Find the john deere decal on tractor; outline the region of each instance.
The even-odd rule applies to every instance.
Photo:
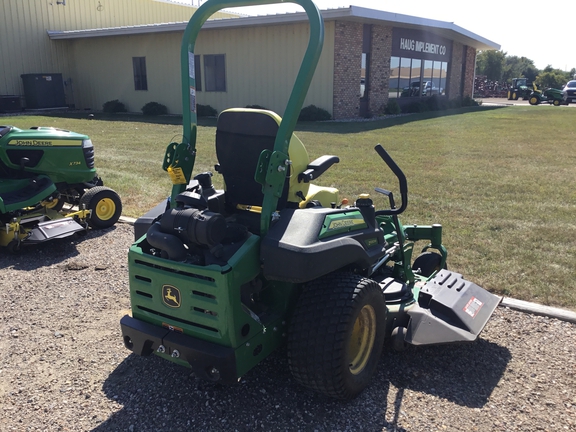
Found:
[[[191,368],[197,377],[221,383],[234,383],[282,344],[287,344],[289,366],[296,381],[320,393],[341,399],[353,398],[370,383],[386,340],[398,351],[408,346],[476,340],[501,299],[447,269],[441,224],[404,226],[397,217],[406,209],[408,195],[406,178],[400,168],[379,144],[374,150],[398,179],[402,205],[397,206],[392,191],[377,187],[374,192],[386,195],[390,207],[376,211],[369,194],[360,194],[353,205],[346,206],[339,202],[337,189],[317,186],[311,183],[340,159],[330,154],[309,162],[306,150],[293,131],[321,52],[323,41],[323,20],[312,0],[293,0],[305,9],[310,23],[310,39],[283,118],[271,111],[255,109],[227,109],[218,116],[215,144],[217,157],[216,171],[223,176],[225,190],[214,189],[209,171],[193,176],[197,123],[193,59],[196,39],[203,23],[221,8],[279,2],[267,0],[208,0],[194,14],[185,31],[181,54],[184,115],[183,142],[168,145],[163,165],[174,183],[170,199],[139,219],[135,226],[136,240],[129,252],[131,315],[122,317],[121,326],[125,347],[143,357],[152,354]],[[416,241],[426,242],[417,258],[411,262]]]
[[[103,182],[97,175],[94,163],[94,147],[88,136],[50,127],[35,127],[25,131],[13,126],[0,126],[0,220],[2,227],[0,231],[0,246],[5,247],[11,252],[18,252],[22,245],[30,245],[68,236],[86,230],[89,226],[95,228],[106,228],[115,224],[120,216],[122,209],[121,198],[111,189],[103,186]],[[68,209],[64,210],[65,203]]]

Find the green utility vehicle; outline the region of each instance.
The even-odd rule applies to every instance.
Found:
[[[393,192],[376,186],[375,192],[387,196],[388,208],[376,210],[368,193],[359,194],[352,206],[339,201],[338,190],[310,183],[339,161],[337,156],[327,155],[310,162],[302,142],[292,133],[320,55],[323,39],[323,20],[312,0],[293,0],[304,8],[310,21],[310,39],[283,118],[268,110],[228,109],[218,116],[215,142],[217,158],[216,171],[223,176],[225,191],[213,188],[210,171],[193,175],[197,126],[193,59],[196,38],[203,23],[214,13],[225,7],[274,3],[268,0],[209,0],[197,10],[187,26],[182,45],[182,87],[184,110],[183,142],[168,145],[163,165],[174,183],[170,198],[138,220],[135,226],[136,241],[129,250],[129,269],[131,314],[120,319],[124,345],[135,354],[145,356],[153,354],[192,369],[198,378],[232,385],[275,350],[286,343],[289,366],[296,381],[322,394],[341,399],[353,398],[370,383],[387,339],[398,351],[410,346],[475,340],[501,299],[446,268],[447,251],[442,243],[442,225],[403,225],[397,217],[406,209],[408,197],[407,181],[402,171],[380,144],[374,150],[397,178],[401,201],[397,207]],[[416,242],[422,241],[421,253],[413,260],[413,250]]]
[[[40,243],[53,239],[66,237],[89,228],[105,228],[114,225],[120,216],[122,209],[121,198],[111,189],[103,186],[103,182],[97,175],[94,162],[94,147],[88,136],[50,127],[34,127],[25,131],[13,126],[0,126],[0,222],[3,226],[0,232],[0,246],[5,247],[11,252],[18,252],[22,246]]]

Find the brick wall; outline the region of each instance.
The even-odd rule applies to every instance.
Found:
[[[446,94],[449,99],[455,99],[460,97],[462,82],[462,72],[463,50],[463,45],[457,42],[453,42],[452,53],[452,58],[449,64],[448,84],[448,88]]]
[[[333,119],[359,118],[360,114],[360,91],[359,80],[361,72],[363,29],[363,23],[336,21],[335,26],[333,113]],[[371,58],[369,74],[368,116],[380,115],[388,101],[389,88],[390,61],[392,49],[392,27],[372,25],[372,34]],[[452,57],[449,63],[447,96],[450,100],[466,96],[472,96],[474,76],[476,49],[453,41]]]
[[[472,97],[474,77],[476,51],[473,47],[465,46],[459,43],[453,42],[452,57],[449,68],[449,82],[447,95],[449,99],[454,99],[467,96]]]
[[[377,115],[382,113],[387,102],[388,102],[389,88],[390,62],[392,47],[392,27],[373,25],[372,30],[371,62],[370,69],[369,115]]]
[[[472,97],[473,95],[473,85],[474,81],[475,67],[476,49],[472,47],[467,46],[465,50],[465,57],[466,65],[464,75],[464,80],[463,97],[467,96]]]
[[[335,22],[334,72],[333,111],[333,119],[357,118],[359,115],[360,77],[362,54],[362,47],[363,25],[360,23],[348,22]]]

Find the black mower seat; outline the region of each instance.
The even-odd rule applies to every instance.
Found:
[[[50,178],[46,176],[39,176],[32,179],[4,180],[0,180],[0,213],[6,213],[30,206],[36,205],[56,191],[56,187]]]
[[[273,150],[276,137],[282,118],[270,110],[250,109],[228,109],[219,114],[216,135],[216,151],[219,164],[217,171],[223,175],[226,188],[226,203],[228,211],[235,212],[239,206],[261,207],[263,200],[262,185],[254,179],[260,155],[264,150]],[[333,188],[322,188],[303,181],[300,175],[310,168],[308,154],[304,146],[297,136],[292,134],[288,151],[291,162],[282,194],[276,209],[293,208],[302,208],[312,200],[318,200],[328,207],[332,201],[337,201],[338,191]],[[333,155],[333,163],[339,159]]]

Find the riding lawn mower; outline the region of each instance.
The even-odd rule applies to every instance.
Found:
[[[181,52],[184,117],[183,141],[168,144],[163,164],[173,183],[171,196],[135,222],[135,242],[128,252],[131,313],[120,320],[124,346],[139,356],[156,355],[191,369],[197,378],[232,385],[274,351],[286,344],[289,367],[296,382],[327,396],[343,399],[355,398],[371,381],[385,344],[399,351],[411,346],[475,341],[501,299],[446,268],[447,251],[442,242],[442,225],[403,225],[398,218],[408,204],[408,186],[404,173],[380,144],[374,149],[398,180],[399,206],[392,191],[376,186],[375,192],[386,196],[387,208],[376,210],[370,195],[362,192],[351,205],[339,199],[337,189],[311,183],[340,161],[336,155],[326,155],[310,162],[303,144],[293,132],[321,52],[324,32],[322,16],[311,0],[292,0],[306,10],[310,23],[310,39],[283,117],[263,109],[228,109],[219,114],[216,130],[216,173],[223,176],[224,190],[214,188],[210,171],[192,176],[196,151],[197,112],[195,102],[196,79],[193,65],[195,41],[204,22],[221,8],[281,2],[262,0],[208,0],[194,13],[184,33]],[[417,257],[412,259],[417,241],[423,244]]]
[[[567,94],[563,90],[551,88],[543,89],[545,90],[538,89],[537,85],[534,82],[533,86],[533,90],[528,98],[530,105],[538,105],[541,103],[547,103],[552,104],[555,106],[568,105]]]
[[[28,130],[22,130],[13,126],[0,126],[0,222],[3,227],[0,231],[0,246],[7,248],[9,252],[18,252],[22,245],[30,245],[83,232],[90,227],[98,229],[112,227],[121,216],[122,206],[120,198],[116,192],[104,186],[101,178],[97,176],[94,164],[94,148],[89,136],[50,127],[34,127]]]

